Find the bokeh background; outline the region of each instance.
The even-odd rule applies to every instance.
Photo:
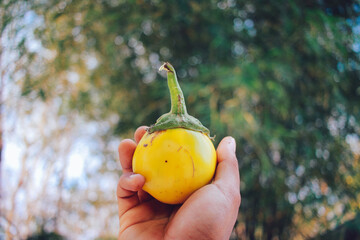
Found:
[[[118,222],[115,189],[121,170],[117,154],[117,147],[122,138],[132,137],[137,126],[153,124],[160,115],[169,111],[170,103],[165,75],[157,71],[163,61],[169,61],[176,68],[190,114],[196,117],[216,135],[215,145],[226,135],[232,135],[236,139],[241,179],[242,204],[231,239],[360,239],[360,121],[360,2],[353,0],[201,0],[197,1],[123,0],[100,0],[90,1],[68,0],[4,0],[0,2],[1,134],[1,178],[0,239],[117,239]]]

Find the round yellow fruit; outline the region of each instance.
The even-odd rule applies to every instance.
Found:
[[[214,175],[217,161],[215,148],[208,136],[202,133],[182,128],[174,128],[161,131],[157,131],[151,134],[145,133],[138,145],[133,156],[133,171],[144,176],[146,180],[143,189],[159,201],[169,204],[177,204],[182,203],[195,191],[210,182]]]

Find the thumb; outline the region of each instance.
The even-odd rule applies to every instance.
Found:
[[[218,165],[216,171],[214,182],[220,189],[222,189],[225,194],[229,194],[231,195],[240,193],[240,178],[239,174],[238,161],[236,157],[236,144],[234,138],[230,137],[225,137],[219,144],[217,149],[217,153]]]
[[[234,138],[229,136],[222,139],[222,140],[219,144],[217,149],[218,161],[219,163],[226,160],[227,159],[232,158],[236,158],[235,154],[236,148],[236,143]]]

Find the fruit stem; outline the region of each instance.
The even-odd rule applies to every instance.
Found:
[[[163,115],[159,118],[155,124],[149,127],[147,131],[150,133],[152,133],[156,131],[160,131],[175,128],[183,128],[204,133],[205,134],[210,137],[210,133],[208,129],[202,125],[200,121],[187,113],[184,96],[179,84],[177,78],[175,70],[171,64],[166,62],[160,67],[159,71],[163,70],[167,70],[167,75],[168,85],[171,97],[171,108],[170,112]]]
[[[175,70],[172,65],[166,62],[159,69],[159,71],[166,70],[167,72],[167,81],[171,99],[171,108],[170,112],[173,114],[177,114],[178,115],[183,114],[187,114],[187,111],[184,96],[179,84],[177,78]]]

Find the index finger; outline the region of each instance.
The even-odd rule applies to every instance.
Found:
[[[134,134],[134,138],[136,142],[136,143],[140,143],[139,142],[144,134],[145,134],[148,127],[146,126],[142,126],[138,128],[137,129]]]
[[[129,139],[124,139],[126,140],[121,141],[118,148],[119,158],[122,169],[124,173],[128,172],[132,172],[132,158],[137,145],[136,144],[133,140]]]
[[[119,156],[121,167],[122,165],[123,172],[132,172],[132,158],[138,142],[140,141],[142,137],[145,133],[147,128],[146,126],[141,126],[135,131],[134,136],[136,143],[132,140],[130,139],[126,139],[120,142],[118,149]]]

